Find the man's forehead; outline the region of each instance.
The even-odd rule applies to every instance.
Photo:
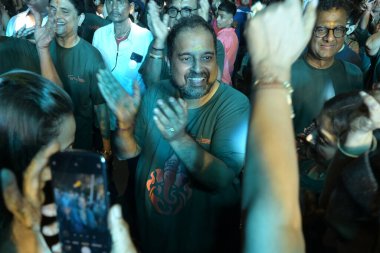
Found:
[[[316,20],[317,25],[321,23],[328,22],[338,22],[347,23],[348,19],[348,15],[346,11],[342,8],[336,9],[338,8],[333,8],[331,9],[318,11],[317,16],[317,22]]]
[[[215,47],[213,41],[212,35],[207,31],[199,29],[189,29],[191,30],[184,31],[180,34],[178,36],[175,41],[174,45],[174,49],[178,54],[187,53],[196,54],[211,53],[209,52],[215,53]]]
[[[180,8],[187,7],[196,8],[197,6],[197,0],[172,0],[169,5],[169,7],[175,7]]]
[[[58,7],[70,9],[74,9],[75,8],[73,4],[68,0],[51,0],[50,3],[50,5]]]

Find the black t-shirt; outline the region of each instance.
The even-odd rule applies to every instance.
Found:
[[[342,93],[363,89],[363,78],[362,71],[356,66],[348,62],[339,60],[335,60],[332,66],[326,69],[317,69],[308,64],[304,56],[302,57],[293,64],[291,73],[294,92],[292,96],[293,100],[293,105],[295,116],[293,123],[296,133],[303,132],[304,128],[311,124],[313,119],[319,114],[323,106],[324,102],[336,95]]]
[[[83,22],[79,28],[78,26],[78,32],[79,36],[87,41],[87,42],[92,43],[93,37],[95,32],[98,28],[102,27],[111,23],[111,21],[102,18],[92,13],[85,13],[85,18]]]
[[[96,74],[100,68],[105,68],[103,60],[98,50],[81,38],[79,43],[72,48],[64,48],[58,45],[54,39],[50,46],[50,50],[54,64],[63,84],[65,90],[70,96],[74,105],[74,115],[76,122],[76,130],[74,147],[84,149],[92,149],[92,130],[95,119],[93,110],[95,105],[104,104],[105,102],[98,88]]]

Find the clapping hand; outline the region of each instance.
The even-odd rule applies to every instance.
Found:
[[[185,134],[185,129],[187,122],[188,118],[187,105],[185,101],[181,98],[177,99],[170,97],[168,103],[161,100],[157,100],[157,106],[154,110],[154,120],[163,137],[169,141],[171,141]]]
[[[35,18],[35,22],[34,35],[36,45],[38,49],[47,49],[55,35],[54,24],[55,20],[54,17],[50,11],[48,11],[49,15],[47,23],[42,28],[42,21],[41,16],[39,12],[30,7],[33,14]]]
[[[121,123],[129,125],[133,124],[137,112],[141,101],[140,91],[137,82],[134,83],[133,92],[133,96],[129,95],[115,78],[109,70],[99,70],[97,75],[99,88],[103,96],[106,101],[108,106],[117,117],[118,121]]]
[[[166,39],[168,35],[169,31],[168,29],[169,17],[167,14],[164,14],[162,19],[161,20],[160,13],[160,9],[156,2],[152,0],[153,1],[149,1],[148,6],[148,25],[155,39],[154,43],[156,48],[163,48],[165,45]]]

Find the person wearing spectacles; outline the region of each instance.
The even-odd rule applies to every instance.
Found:
[[[317,13],[317,20],[313,30],[312,36],[304,55],[297,60],[292,68],[292,84],[294,89],[293,98],[293,104],[295,116],[294,123],[295,133],[302,133],[305,127],[307,127],[318,114],[322,108],[324,102],[336,95],[345,92],[362,89],[363,87],[363,74],[359,67],[347,61],[339,60],[336,56],[338,52],[342,49],[347,30],[346,25],[353,8],[348,0],[320,0]]]
[[[168,8],[167,13],[168,14],[170,18],[177,18],[178,14],[180,14],[180,17],[187,17],[191,16],[194,11],[198,10],[198,8],[194,9],[187,7],[180,9],[176,9],[178,8],[171,6],[173,7]]]

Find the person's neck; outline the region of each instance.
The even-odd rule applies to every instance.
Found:
[[[57,43],[62,47],[65,48],[72,48],[78,44],[80,40],[80,38],[77,34],[73,34],[73,35],[65,37],[60,37],[56,36]]]
[[[189,110],[190,109],[195,109],[200,107],[206,104],[214,95],[218,89],[220,85],[219,81],[215,81],[208,93],[200,98],[196,99],[184,99],[186,102]]]
[[[119,38],[128,37],[131,29],[131,25],[129,21],[129,19],[127,19],[121,22],[114,23],[114,30],[115,38]]]
[[[313,67],[319,69],[324,69],[328,68],[332,66],[334,62],[334,57],[327,59],[320,59],[316,57],[309,52],[306,55],[306,59],[307,63],[308,63]]]

